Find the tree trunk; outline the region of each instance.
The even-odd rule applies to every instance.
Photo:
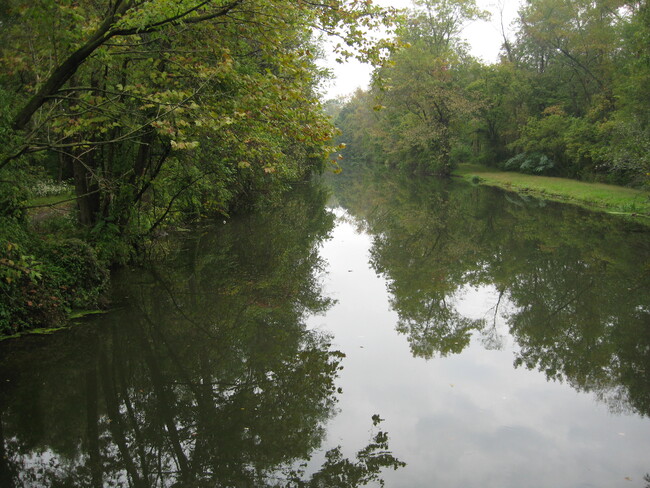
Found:
[[[79,211],[79,223],[85,226],[91,226],[97,223],[100,207],[100,201],[99,184],[93,172],[94,155],[91,152],[88,162],[84,162],[80,156],[74,157],[73,162],[73,171],[75,187],[75,192],[77,196],[77,203]]]

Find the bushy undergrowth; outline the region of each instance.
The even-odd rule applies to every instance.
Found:
[[[543,154],[536,152],[531,153],[521,153],[509,159],[502,164],[502,169],[509,171],[517,171],[525,174],[546,175],[551,174],[555,164],[550,158]]]
[[[62,325],[72,310],[103,307],[109,281],[108,271],[98,260],[94,249],[80,239],[62,239],[42,236],[29,231],[21,219],[0,217],[0,335],[9,335],[35,328],[48,328]]]

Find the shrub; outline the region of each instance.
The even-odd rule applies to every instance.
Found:
[[[544,154],[537,152],[531,153],[521,153],[509,159],[502,164],[503,169],[511,171],[517,171],[528,174],[537,174],[535,175],[549,174],[555,166],[554,162]]]
[[[101,265],[93,248],[85,242],[78,239],[68,239],[60,243],[55,244],[47,249],[48,269],[56,286],[67,292],[66,302],[73,308],[95,308],[100,305],[107,290],[109,279],[108,271]]]
[[[105,305],[105,297],[108,290],[109,278],[108,272],[100,263],[93,248],[79,239],[69,239],[61,241],[48,241],[26,231],[23,225],[13,219],[0,219],[0,297],[0,335],[8,335],[34,328],[48,328],[62,325],[73,308],[97,308]]]
[[[28,195],[24,188],[14,185],[7,181],[0,181],[0,219],[7,219],[24,220],[26,214],[25,205]]]

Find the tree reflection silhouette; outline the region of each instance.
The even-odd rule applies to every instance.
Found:
[[[0,480],[3,486],[261,487],[268,486],[322,486],[320,480],[334,476],[348,486],[380,479],[380,471],[387,466],[396,469],[404,465],[390,454],[387,435],[380,431],[354,460],[344,459],[337,448],[329,453],[321,470],[308,474],[295,469],[296,463],[309,458],[322,442],[327,420],[333,415],[339,390],[335,383],[343,354],[332,349],[328,335],[305,328],[306,316],[326,311],[332,302],[321,293],[319,276],[324,266],[318,255],[319,242],[329,234],[334,219],[323,207],[328,194],[312,186],[278,206],[236,220],[230,225],[205,227],[182,240],[168,260],[147,270],[126,271],[116,279],[116,295],[123,298],[123,307],[87,327],[81,326],[42,343],[35,339],[8,346],[0,367],[0,379],[9,386],[0,392]]]
[[[370,170],[358,175],[351,170],[345,180],[335,185],[338,201],[373,238],[370,262],[376,272],[387,279],[392,305],[399,315],[397,330],[407,337],[414,355],[426,358],[458,353],[468,346],[473,335],[480,336],[490,348],[500,344],[495,319],[505,301],[509,312],[501,314],[519,348],[514,364],[543,371],[549,379],[564,380],[579,390],[593,392],[613,409],[629,409],[650,416],[650,308],[647,295],[650,288],[650,241],[647,229],[565,205],[554,205],[488,188],[432,179],[412,179]],[[470,287],[491,286],[499,296],[493,308],[478,320],[464,316],[457,309],[458,301]]]

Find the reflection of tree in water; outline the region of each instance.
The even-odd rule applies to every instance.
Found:
[[[342,203],[353,214],[366,221],[367,231],[373,235],[373,246],[370,252],[370,262],[376,272],[387,277],[392,306],[399,314],[397,330],[408,338],[413,355],[429,359],[438,354],[444,356],[462,351],[470,342],[472,331],[484,329],[485,319],[474,320],[463,316],[455,309],[460,290],[459,285],[471,266],[467,258],[473,244],[467,240],[455,223],[461,216],[443,182],[439,192],[425,191],[410,191],[408,180],[388,180],[365,177],[363,188],[356,188],[354,181],[349,183],[350,192],[338,193]],[[472,272],[479,269],[474,262]]]
[[[631,409],[650,416],[650,308],[647,301],[650,284],[650,242],[647,230],[569,206],[540,205],[535,201],[488,189],[431,180],[417,181],[366,173],[358,184],[349,174],[347,187],[338,188],[338,200],[356,219],[365,221],[365,229],[374,236],[371,263],[375,270],[387,278],[392,305],[399,315],[398,331],[407,335],[413,354],[427,358],[461,352],[476,331],[491,348],[500,344],[495,318],[502,301],[508,301],[508,313],[504,314],[510,333],[519,345],[515,364],[542,370],[550,379],[565,380],[577,389],[593,392],[615,409]],[[457,311],[456,306],[466,287],[487,286],[496,289],[499,303],[480,320],[471,320]]]
[[[421,310],[408,310],[400,309],[401,303],[395,299],[391,300],[392,307],[401,311],[396,330],[407,336],[410,343],[412,353],[416,356],[430,359],[437,353],[443,356],[460,353],[470,342],[472,331],[481,329],[484,322],[483,320],[474,320],[464,317],[453,309],[454,296],[446,298],[428,297],[419,303]]]
[[[346,487],[379,478],[381,468],[403,465],[389,453],[386,434],[379,431],[354,460],[344,459],[338,450],[331,450],[320,472],[302,475],[293,468],[297,461],[307,458],[322,442],[325,421],[332,415],[338,391],[335,382],[342,354],[331,349],[328,335],[305,329],[306,315],[326,311],[331,301],[322,296],[318,277],[322,267],[316,248],[332,227],[333,218],[324,211],[324,193],[313,190],[288,201],[282,207],[239,219],[216,230],[209,228],[182,242],[184,249],[166,264],[145,272],[128,272],[118,280],[127,305],[90,327],[81,327],[55,337],[33,351],[11,350],[0,366],[2,383],[12,385],[0,393],[0,455],[0,483],[3,487],[22,486],[217,486],[240,487],[277,486],[321,486],[317,480],[338,477]]]
[[[499,289],[498,291],[496,302],[486,313],[485,325],[480,329],[481,343],[486,350],[501,350],[504,346],[507,337],[498,329],[498,323],[500,315],[505,313],[501,307],[503,306],[505,291],[504,289]]]

